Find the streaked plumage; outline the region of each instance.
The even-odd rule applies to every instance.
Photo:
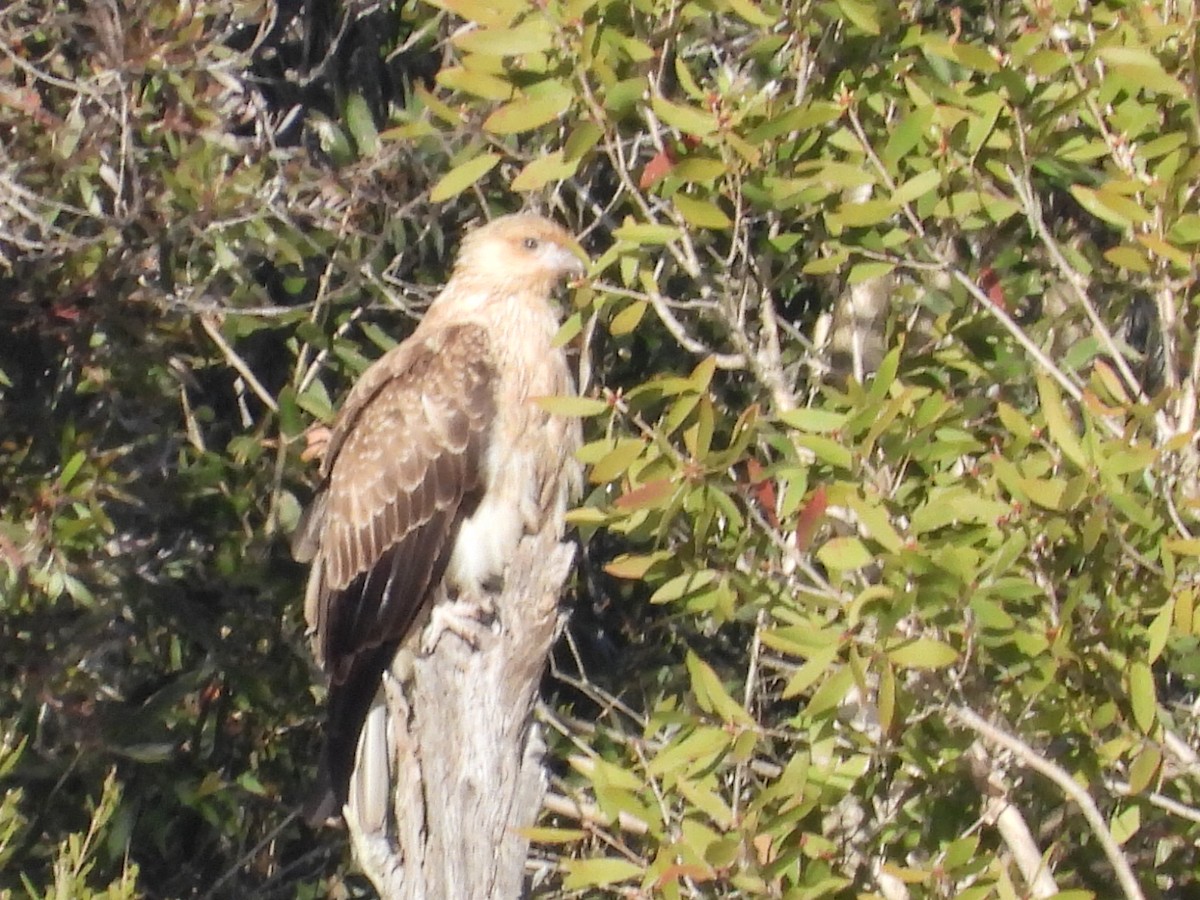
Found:
[[[554,516],[560,523],[579,472],[571,458],[579,442],[578,423],[546,414],[533,399],[574,391],[565,356],[551,344],[559,322],[549,298],[559,282],[584,272],[577,245],[563,229],[540,216],[505,216],[466,236],[452,277],[411,337],[379,359],[360,377],[341,409],[325,449],[319,490],[293,540],[296,558],[313,562],[305,600],[317,660],[330,675],[329,718],[322,767],[323,795],[309,813],[317,820],[339,811],[344,800],[363,719],[397,648],[418,632],[432,601],[482,597],[503,578],[505,562],[522,536]]]

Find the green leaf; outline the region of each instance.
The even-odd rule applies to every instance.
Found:
[[[621,554],[604,566],[604,570],[613,577],[628,580],[641,580],[654,565],[670,557],[670,554],[661,551],[644,555],[636,554]]]
[[[1136,241],[1156,255],[1183,269],[1191,269],[1193,260],[1192,256],[1169,243],[1149,234],[1137,234]]]
[[[1162,757],[1161,751],[1152,743],[1147,743],[1134,759],[1129,768],[1129,785],[1130,793],[1135,795],[1143,793],[1151,787],[1161,765]]]
[[[643,871],[642,867],[622,858],[595,858],[578,860],[564,859],[561,864],[566,873],[562,886],[567,890],[577,890],[588,888],[603,887],[624,881],[641,878]]]
[[[657,604],[675,601],[701,590],[717,582],[720,578],[719,573],[711,570],[704,570],[682,574],[669,580],[656,590],[649,599],[650,604]]]
[[[1147,629],[1148,646],[1147,651],[1147,661],[1152,664],[1160,657],[1166,645],[1171,632],[1171,627],[1174,616],[1174,603],[1167,602],[1159,611]]]
[[[850,571],[862,568],[874,560],[874,556],[858,538],[852,537],[835,537],[824,544],[816,554],[818,560],[826,567],[838,571]]]
[[[828,646],[816,649],[804,648],[807,661],[795,671],[785,687],[782,696],[787,699],[800,695],[824,676],[837,660],[840,650],[838,643],[834,643]],[[781,641],[776,633],[771,642],[763,641],[770,646],[787,651],[795,648],[791,641]]]
[[[725,721],[750,726],[754,724],[753,719],[741,705],[730,696],[713,669],[689,649],[686,658],[686,664],[691,680],[693,694],[703,710],[719,717]]]
[[[563,148],[565,159],[572,161],[576,161],[580,159],[600,141],[604,133],[599,126],[591,122],[583,122],[576,125],[566,140]]]
[[[1151,271],[1149,261],[1143,252],[1127,245],[1109,248],[1104,254],[1105,259],[1114,265],[1141,274],[1147,274]]]
[[[609,482],[623,475],[627,470],[641,455],[646,445],[642,440],[635,438],[619,440],[614,448],[593,466],[588,476],[592,483],[601,484]]]
[[[1097,49],[1098,57],[1130,80],[1133,89],[1143,88],[1185,99],[1188,93],[1186,87],[1177,79],[1167,73],[1162,64],[1151,52],[1142,48],[1111,46],[1104,46]]]
[[[543,52],[552,48],[554,41],[551,23],[546,18],[533,16],[513,28],[486,28],[460,33],[451,40],[454,46],[467,53],[494,56],[512,56]]]
[[[476,0],[428,0],[431,6],[451,12],[463,19],[491,27],[505,27],[527,9],[526,0],[490,0],[486,3],[481,3]]]
[[[880,34],[880,25],[876,13],[876,7],[864,0],[835,0],[836,5],[846,20],[853,24],[856,28],[869,35],[875,36]]]
[[[1155,689],[1153,675],[1149,666],[1142,662],[1133,662],[1130,668],[1129,677],[1129,697],[1135,723],[1143,733],[1147,733],[1154,727],[1157,711],[1157,697]]]
[[[710,113],[692,106],[674,103],[655,96],[651,101],[651,109],[664,123],[676,129],[680,132],[698,137],[706,137],[715,132],[717,127],[716,117]]]
[[[660,778],[677,774],[687,769],[691,769],[697,761],[703,762],[705,767],[728,749],[731,741],[731,734],[724,727],[698,727],[680,740],[672,741],[651,759],[647,769],[649,775]]]
[[[883,506],[867,501],[857,493],[848,498],[848,504],[855,512],[862,526],[869,536],[890,552],[897,553],[903,549],[904,541],[900,534],[896,531],[886,510]]]
[[[783,412],[779,415],[779,419],[790,426],[806,433],[827,433],[836,431],[844,426],[848,418],[848,414],[826,410],[810,408],[803,408]]]
[[[1172,225],[1167,235],[1172,241],[1184,244],[1200,244],[1200,215],[1192,214],[1186,214],[1178,217]]]
[[[853,461],[853,456],[850,450],[840,442],[819,435],[801,434],[796,436],[796,444],[800,447],[810,450],[821,460],[841,469],[849,469]]]
[[[1039,371],[1036,378],[1042,411],[1051,437],[1067,458],[1078,467],[1086,471],[1089,467],[1089,463],[1073,426],[1070,422],[1057,384],[1047,375]]]
[[[501,158],[497,153],[485,152],[455,167],[438,181],[430,191],[430,201],[436,203],[442,202],[457,195],[471,186],[498,164]]]
[[[732,225],[732,220],[715,204],[708,201],[696,199],[677,193],[671,200],[683,218],[695,228],[720,230],[728,228]]]
[[[953,43],[951,50],[951,54],[956,61],[966,67],[985,74],[991,74],[999,71],[999,65],[996,60],[988,50],[974,43],[960,42]]]
[[[894,264],[880,261],[869,261],[854,264],[847,277],[847,285],[851,286],[887,275],[895,268]]]
[[[560,150],[534,159],[514,178],[510,186],[515,191],[526,192],[540,189],[550,182],[564,180],[574,175],[578,168],[579,160],[575,159],[569,161],[564,159],[564,152]]]
[[[882,660],[879,665],[879,678],[877,700],[877,708],[880,727],[886,732],[891,732],[895,724],[895,716],[897,709],[896,684],[894,669],[886,660]]]
[[[572,396],[545,396],[536,398],[537,405],[544,410],[554,415],[574,417],[588,417],[601,414],[610,410],[610,405],[603,399]]]
[[[931,638],[914,638],[892,645],[887,651],[888,659],[896,665],[907,668],[926,669],[941,669],[953,664],[960,658],[958,652],[951,646],[939,640]]]
[[[672,177],[687,183],[709,185],[714,185],[716,181],[728,172],[728,167],[726,163],[718,159],[696,156],[690,156],[675,164],[670,173]]]
[[[614,230],[613,235],[616,239],[635,244],[659,245],[668,243],[679,238],[681,233],[678,229],[672,226],[652,224],[627,224]]]
[[[852,669],[848,666],[843,666],[827,678],[815,692],[805,708],[805,713],[810,716],[818,716],[838,706],[845,697],[847,693],[854,685],[854,675]]]
[[[473,69],[468,69],[460,66],[444,68],[437,73],[436,79],[437,83],[452,90],[464,92],[488,101],[507,101],[513,98],[516,88],[510,81],[493,74]]]
[[[1099,218],[1122,229],[1130,229],[1134,223],[1140,224],[1150,221],[1151,215],[1134,200],[1109,190],[1101,189],[1097,190],[1081,185],[1071,185],[1070,192],[1086,210]]]
[[[899,160],[911,153],[918,144],[928,139],[936,107],[930,104],[917,107],[903,117],[890,134],[880,156],[891,171],[896,171]]]
[[[66,489],[80,470],[87,458],[87,454],[82,450],[76,452],[63,467],[58,479],[57,484],[60,489]]]
[[[828,215],[830,221],[844,227],[864,227],[877,224],[885,221],[897,212],[897,204],[894,199],[879,200],[853,201],[842,204],[835,212]]]
[[[534,129],[555,120],[570,107],[572,101],[569,93],[557,92],[547,96],[535,97],[523,96],[500,107],[484,120],[483,129],[492,133],[504,135],[520,133]]]
[[[769,28],[776,23],[777,17],[766,13],[752,0],[728,0],[730,9],[742,19],[752,25]]]
[[[373,156],[379,151],[379,137],[369,105],[361,93],[353,92],[346,97],[344,114],[347,127],[355,143],[359,157],[368,158]]]
[[[936,169],[929,169],[897,187],[896,191],[892,195],[892,200],[897,204],[904,204],[909,203],[937,188],[941,182],[941,173]]]
[[[647,301],[641,300],[634,300],[623,308],[620,312],[615,315],[609,324],[608,332],[614,336],[621,336],[631,333],[641,321],[648,307]]]
[[[1114,839],[1118,845],[1123,845],[1133,837],[1140,828],[1141,816],[1139,806],[1131,804],[1114,816],[1110,824],[1110,830]]]
[[[520,833],[533,844],[570,844],[583,840],[588,836],[588,832],[578,829],[547,827],[531,827],[522,829]]]

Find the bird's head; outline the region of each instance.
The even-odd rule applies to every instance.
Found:
[[[586,256],[576,240],[561,226],[539,215],[521,213],[501,217],[473,231],[464,239],[455,267],[455,280],[466,277],[483,280],[497,286],[510,282],[548,295],[560,282],[584,275]]]

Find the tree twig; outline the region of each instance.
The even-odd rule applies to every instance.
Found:
[[[1009,788],[1004,782],[980,740],[975,740],[966,755],[972,776],[984,800],[983,820],[995,826],[1009,850],[1031,895],[1039,898],[1052,896],[1058,893],[1058,886],[1045,864],[1042,852],[1038,847],[1023,815],[1008,798]]]
[[[1062,768],[1039,754],[1023,741],[988,722],[972,710],[962,706],[951,706],[948,711],[951,719],[974,732],[986,741],[1011,752],[1021,764],[1041,774],[1053,783],[1070,799],[1075,802],[1091,827],[1113,869],[1124,896],[1130,900],[1144,900],[1145,896],[1128,862],[1104,820],[1092,796]]]
[[[273,412],[278,413],[279,408],[275,399],[260,382],[247,364],[226,340],[220,331],[215,318],[210,315],[200,315],[199,320],[205,331],[225,356],[228,363],[242,376],[246,383],[261,401]]]

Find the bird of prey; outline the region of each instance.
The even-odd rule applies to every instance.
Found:
[[[546,413],[535,399],[574,392],[565,354],[552,342],[560,323],[552,300],[556,286],[584,272],[582,250],[559,225],[531,213],[498,218],[465,236],[451,277],[411,336],[371,365],[352,388],[329,434],[320,471],[320,486],[293,539],[295,558],[312,562],[305,604],[316,659],[330,677],[328,716],[318,795],[306,810],[311,822],[339,814],[345,802],[360,732],[384,673],[402,644],[426,652],[447,629],[471,637],[465,617],[488,612],[486,597],[502,583],[506,562],[522,538],[556,517],[561,526],[570,493],[578,490],[578,467],[572,456],[580,441],[578,422]]]

